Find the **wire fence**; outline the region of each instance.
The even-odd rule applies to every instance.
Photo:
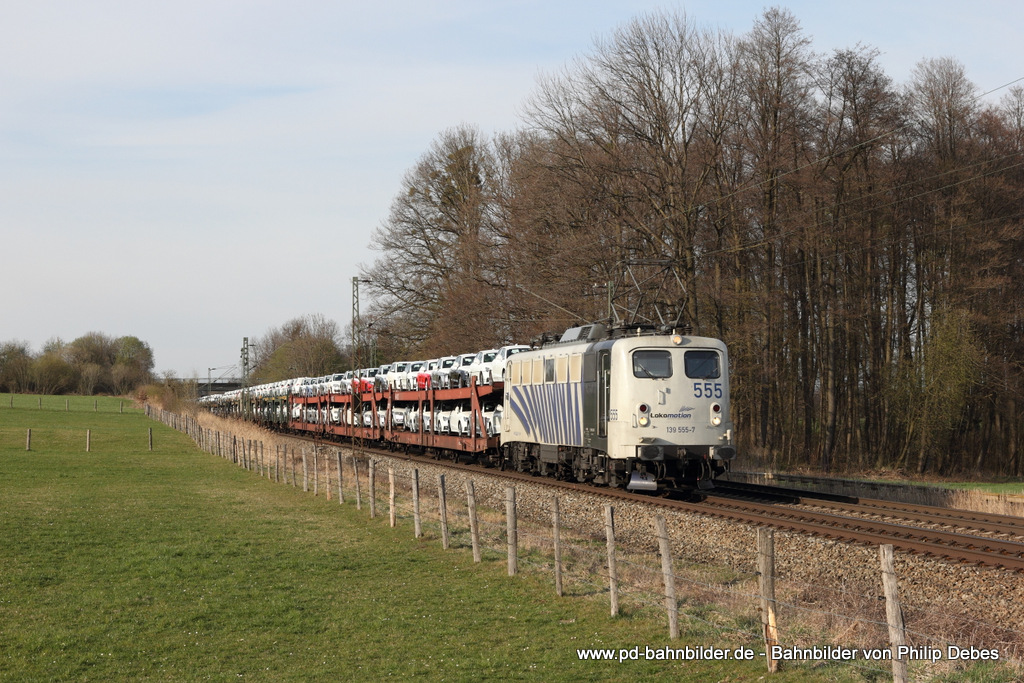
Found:
[[[410,528],[416,537],[440,540],[447,549],[472,550],[476,561],[507,561],[510,576],[522,570],[553,575],[556,593],[570,597],[608,599],[612,615],[625,613],[667,620],[670,638],[717,636],[764,655],[770,670],[839,660],[871,679],[891,675],[895,681],[908,680],[907,663],[916,677],[929,676],[994,657],[1020,671],[1024,633],[1015,627],[933,607],[901,604],[896,590],[883,596],[863,589],[794,580],[775,572],[774,533],[766,529],[749,529],[748,542],[735,551],[754,556],[755,571],[716,566],[691,551],[686,543],[671,542],[662,516],[648,512],[646,539],[634,515],[628,540],[616,536],[616,510],[611,506],[535,493],[517,498],[516,488],[459,471],[431,471],[431,466],[329,443],[300,446],[240,436],[201,425],[196,418],[151,410],[150,416],[189,434],[199,447],[271,481],[367,510],[370,517],[387,518],[390,528]],[[877,574],[898,580],[883,546]]]

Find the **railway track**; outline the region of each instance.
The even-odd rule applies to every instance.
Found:
[[[841,542],[868,545],[890,544],[903,552],[931,557],[953,563],[995,568],[1024,573],[1024,519],[999,515],[874,500],[859,500],[852,497],[757,485],[722,482],[712,491],[675,491],[659,496],[548,479],[525,473],[506,471],[420,455],[403,454],[365,447],[361,450],[369,455],[447,467],[469,473],[562,490],[600,495],[612,501],[619,500],[758,526],[765,526]],[[295,437],[312,441],[312,437]]]
[[[763,497],[783,503],[789,503],[838,511],[852,515],[914,522],[947,529],[960,529],[971,533],[994,534],[1024,540],[1024,519],[1000,514],[960,510],[915,504],[854,497],[844,495],[754,484],[730,482],[717,482],[715,491],[731,495]]]

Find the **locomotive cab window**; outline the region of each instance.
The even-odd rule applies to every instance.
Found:
[[[633,353],[633,373],[636,378],[662,379],[672,377],[672,365],[671,352],[666,350],[638,350]]]
[[[711,350],[692,350],[685,352],[684,359],[685,371],[687,378],[698,379],[718,379],[721,375],[718,352]]]

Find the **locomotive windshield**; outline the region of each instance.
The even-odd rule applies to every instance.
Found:
[[[638,350],[633,353],[633,373],[635,377],[640,378],[662,379],[672,377],[672,370],[671,353],[666,350]]]
[[[684,357],[685,373],[688,378],[699,379],[715,379],[720,377],[719,355],[716,351],[710,350],[693,350],[691,351],[686,351]]]

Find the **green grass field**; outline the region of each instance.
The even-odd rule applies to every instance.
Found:
[[[764,662],[580,662],[576,648],[749,647],[760,650],[758,643],[693,626],[680,641],[668,641],[664,621],[638,612],[609,619],[605,595],[556,597],[546,573],[506,577],[504,558],[494,554],[476,566],[466,547],[443,551],[436,536],[415,540],[407,523],[390,529],[386,517],[370,520],[366,512],[269,481],[196,449],[188,438],[127,407],[120,415],[118,399],[73,399],[69,413],[62,397],[38,399],[0,397],[0,680],[264,680],[273,681],[419,679],[430,680],[593,680],[756,681],[766,677]],[[787,669],[772,681],[864,680],[855,669],[837,667]],[[85,429],[93,429],[92,453],[85,454]],[[33,451],[25,452],[25,430],[33,428]],[[154,428],[154,452],[148,452],[148,428]]]

